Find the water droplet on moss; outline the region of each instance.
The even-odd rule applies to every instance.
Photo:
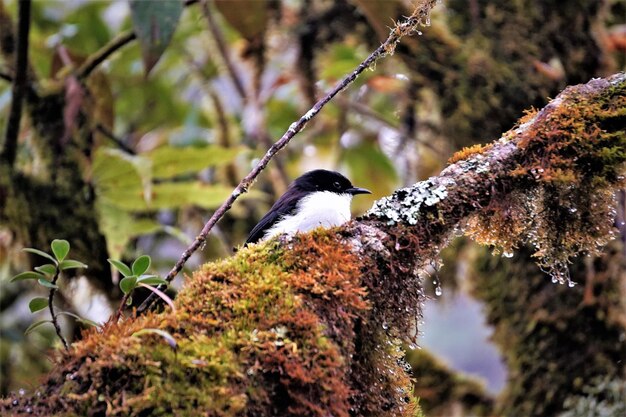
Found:
[[[438,285],[435,289],[435,293],[438,297],[442,295],[442,289],[440,285]]]

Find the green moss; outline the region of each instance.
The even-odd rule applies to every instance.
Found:
[[[626,158],[626,81],[619,74],[608,81],[612,86],[599,88],[595,83],[568,88],[554,104],[537,113],[532,113],[524,119],[528,124],[512,130],[503,136],[516,142],[521,155],[509,172],[509,178],[503,180],[501,188],[515,191],[505,193],[504,197],[492,200],[467,222],[465,231],[479,242],[495,246],[497,252],[512,254],[518,245],[529,242],[536,248],[534,255],[542,267],[550,272],[557,281],[568,282],[567,265],[571,257],[581,253],[594,253],[612,238],[615,213],[614,191],[624,184],[623,171]]]
[[[413,375],[415,379],[414,388],[414,394],[418,397],[421,408],[428,415],[451,415],[459,411],[453,407],[463,406],[463,415],[468,414],[474,416],[487,416],[494,415],[494,399],[489,396],[482,385],[477,381],[454,371],[450,369],[425,350],[412,350],[407,353],[407,361],[411,366]]]
[[[592,33],[595,27],[602,26],[602,21],[610,17],[602,2],[541,0],[523,1],[475,0],[469,8],[466,0],[452,0],[446,3],[447,12],[433,15],[433,24],[418,39],[404,39],[399,49],[403,60],[412,71],[419,86],[431,89],[439,99],[443,122],[441,126],[442,133],[459,148],[498,137],[514,123],[520,113],[528,106],[543,107],[548,97],[555,97],[564,86],[585,82],[594,76],[621,69],[616,65],[607,69],[614,57],[622,59],[618,51],[611,53],[604,43],[598,42]]]
[[[398,340],[373,319],[374,309],[365,286],[373,271],[345,245],[337,244],[343,238],[331,230],[298,236],[288,244],[280,245],[275,241],[242,249],[233,257],[203,266],[188,282],[175,301],[177,312],[151,314],[106,327],[102,332],[90,331],[67,352],[60,352],[55,368],[47,378],[43,397],[30,396],[28,405],[36,412],[48,415],[67,415],[78,414],[139,416],[192,415],[277,415],[286,416],[413,415],[418,408],[407,399],[410,383],[401,363],[402,352]],[[165,330],[178,342],[175,350],[158,334],[132,335],[145,328]],[[4,402],[4,409],[13,412],[25,412],[25,401],[18,401],[17,407]]]
[[[475,270],[474,292],[485,304],[488,322],[495,327],[494,340],[499,346],[509,370],[509,381],[504,395],[500,398],[498,415],[556,415],[564,411],[565,398],[584,396],[586,387],[598,378],[622,379],[622,360],[624,355],[623,328],[620,323],[622,312],[620,292],[620,275],[626,266],[621,243],[615,240],[600,257],[580,259],[570,266],[571,276],[579,284],[574,287],[554,285],[538,267],[533,264],[530,250],[521,250],[511,259],[490,256],[487,252],[478,259]]]

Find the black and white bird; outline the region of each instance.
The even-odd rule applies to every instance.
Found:
[[[331,227],[338,226],[350,220],[351,215],[350,206],[353,195],[360,194],[371,194],[369,190],[353,186],[347,178],[338,172],[320,169],[305,173],[290,184],[287,190],[277,201],[253,229],[247,239],[246,244],[255,243],[283,233],[292,234],[296,232],[304,232],[319,227]]]

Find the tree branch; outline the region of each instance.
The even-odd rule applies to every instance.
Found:
[[[61,354],[43,386],[43,395],[0,400],[0,411],[16,412],[28,405],[36,415],[75,414],[86,408],[102,414],[113,405],[121,416],[165,410],[170,414],[216,413],[245,410],[254,415],[415,416],[415,405],[408,402],[410,379],[407,370],[401,366],[402,343],[413,343],[424,297],[421,276],[453,236],[463,233],[506,250],[519,243],[536,243],[540,262],[559,261],[579,250],[596,250],[598,244],[611,239],[615,204],[613,194],[623,186],[626,158],[626,72],[566,89],[543,110],[523,117],[519,125],[490,145],[462,150],[439,176],[400,190],[376,203],[364,217],[340,227],[274,239],[242,250],[232,257],[202,266],[186,284],[175,300],[176,313],[150,313],[120,324],[111,321],[104,329],[85,334],[70,350]],[[176,341],[181,350],[175,352],[158,337],[137,339],[137,332],[144,328],[156,329]],[[164,395],[152,395],[156,385]]]
[[[364,218],[366,223],[393,234],[408,227],[420,241],[418,246],[430,250],[423,260],[428,262],[452,236],[462,232],[482,243],[492,245],[503,254],[511,254],[520,244],[529,243],[535,246],[537,262],[558,282],[570,284],[567,266],[571,257],[583,252],[594,253],[611,238],[615,214],[614,192],[624,185],[624,164],[626,157],[626,73],[618,73],[606,79],[597,79],[583,85],[569,87],[541,111],[521,119],[520,126],[504,134],[500,140],[484,147],[477,146],[459,152],[450,160],[455,161],[438,176],[395,192],[392,196],[379,200]]]
[[[246,101],[247,95],[246,90],[242,81],[234,66],[226,47],[226,43],[222,34],[214,18],[214,11],[209,1],[203,1],[202,8],[203,13],[207,21],[209,30],[217,47],[227,72],[233,83],[234,87],[242,101]]]
[[[79,68],[76,75],[79,81],[82,81],[90,75],[92,71],[96,69],[99,65],[115,52],[132,41],[136,39],[136,35],[134,31],[131,30],[123,33],[117,36],[96,52],[88,57]],[[184,4],[185,7],[195,4],[200,0],[186,0]]]
[[[126,152],[131,155],[135,155],[136,151],[130,147],[120,138],[116,137],[114,133],[100,123],[99,122],[96,126],[96,130],[115,143],[118,147]]]
[[[17,53],[15,59],[15,72],[13,81],[11,106],[6,128],[4,144],[0,157],[0,161],[7,164],[10,170],[12,169],[17,153],[17,146],[23,103],[24,96],[27,91],[28,57],[30,21],[31,0],[18,1],[18,13],[19,17],[17,37]]]
[[[96,52],[88,57],[79,68],[77,72],[77,78],[81,81],[88,77],[91,73],[95,69],[112,54],[136,38],[136,35],[134,31],[127,31],[117,36]]]
[[[13,81],[13,78],[11,74],[7,71],[0,70],[0,79],[2,79],[6,81],[11,82]]]
[[[403,22],[396,25],[385,42],[372,53],[350,74],[343,79],[329,92],[323,97],[304,115],[290,126],[280,139],[271,146],[263,157],[258,163],[241,181],[229,197],[213,214],[194,241],[183,253],[165,279],[170,282],[174,279],[194,252],[204,244],[209,233],[214,226],[232,206],[239,196],[247,192],[249,188],[277,152],[286,146],[294,136],[302,130],[308,122],[318,114],[322,108],[340,92],[346,88],[364,71],[369,68],[379,59],[393,53],[397,44],[402,37],[415,33],[418,27],[427,17],[437,0],[427,0],[418,6],[412,15],[406,18]],[[138,309],[139,314],[143,312],[157,299],[152,293]]]

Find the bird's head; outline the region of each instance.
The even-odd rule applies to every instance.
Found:
[[[371,191],[364,188],[356,187],[344,176],[338,172],[320,169],[305,173],[292,182],[292,187],[305,192],[327,191],[339,194],[347,194],[351,195],[364,194],[371,194]]]

